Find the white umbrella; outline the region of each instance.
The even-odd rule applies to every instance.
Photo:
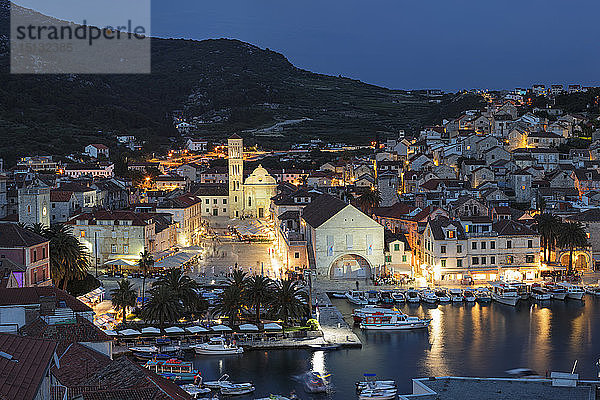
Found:
[[[212,326],[211,329],[216,332],[220,332],[231,331],[233,330],[229,327],[224,325],[214,325],[216,326]]]
[[[142,335],[143,334],[159,334],[161,333],[160,329],[159,329],[155,327],[146,327],[141,330]]]
[[[119,335],[126,336],[131,336],[138,335],[142,334],[138,331],[133,329],[124,329],[126,330],[118,331]]]
[[[165,330],[166,333],[184,333],[184,330],[182,328],[175,326],[167,328]]]
[[[109,329],[105,330],[104,329],[104,333],[108,335],[109,336],[116,336],[117,334],[118,333],[112,330],[107,330]]]
[[[259,330],[257,326],[253,324],[243,324],[239,326],[240,331],[252,331],[256,332]]]
[[[268,323],[264,325],[264,330],[281,330],[283,329],[282,326],[276,323]]]
[[[208,332],[208,329],[205,328],[200,326],[193,326],[185,328],[188,332],[192,333],[207,332]]]

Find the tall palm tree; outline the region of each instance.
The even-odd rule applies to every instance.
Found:
[[[112,305],[118,309],[122,309],[123,315],[123,325],[127,324],[126,323],[126,307],[134,307],[135,305],[137,294],[131,282],[127,279],[123,279],[118,282],[118,288],[112,290],[111,293],[112,300]]]
[[[69,282],[73,280],[82,279],[86,276],[89,266],[89,261],[87,249],[72,235],[72,226],[57,224],[44,231],[44,236],[51,241],[49,242],[50,249],[49,253],[52,279],[56,285],[65,290]]]
[[[561,223],[559,218],[549,213],[543,213],[535,216],[535,226],[538,232],[541,236],[542,248],[543,248],[544,262],[548,262],[551,250],[555,245],[557,240],[558,232]]]
[[[308,298],[306,291],[301,287],[298,281],[288,279],[277,282],[271,304],[274,314],[280,317],[286,324],[289,319],[296,319],[301,317],[306,314],[307,310]]]
[[[363,190],[362,194],[355,199],[358,205],[365,214],[370,215],[374,208],[378,208],[382,200],[379,190],[373,188]]]
[[[239,269],[237,269],[233,271],[232,276],[228,278],[227,282],[229,286],[235,286],[240,289],[240,292],[244,290],[246,283],[246,282],[248,278],[247,273]]]
[[[214,315],[219,316],[225,316],[229,318],[230,326],[234,326],[240,314],[244,305],[243,298],[243,291],[240,287],[233,285],[228,285],[219,296],[218,301],[213,310]]]
[[[150,300],[143,306],[142,312],[142,316],[148,321],[158,322],[161,329],[164,328],[165,322],[173,322],[178,320],[184,312],[183,306],[181,302],[170,289],[164,286],[160,286],[150,290],[149,292],[151,296]]]
[[[272,280],[267,277],[257,275],[247,279],[244,295],[247,305],[252,306],[255,312],[255,319],[258,324],[260,321],[260,317],[261,307],[269,303],[272,297],[274,285]]]
[[[140,253],[140,260],[138,261],[138,265],[141,270],[143,274],[142,295],[142,306],[145,301],[145,290],[146,276],[150,268],[154,265],[154,261],[152,256],[145,248],[144,251]]]
[[[182,272],[181,269],[174,268],[167,271],[167,273],[152,284],[152,288],[161,287],[165,287],[171,291],[181,302],[186,312],[193,313],[204,311],[206,304],[203,302],[198,293],[200,286],[196,281]]]
[[[573,253],[575,249],[589,246],[584,226],[577,222],[567,222],[560,224],[557,241],[559,246],[569,249],[569,259],[568,274],[572,273],[573,261]]]

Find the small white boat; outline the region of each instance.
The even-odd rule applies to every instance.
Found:
[[[224,374],[216,381],[211,381],[203,382],[203,386],[206,386],[207,388],[219,390],[224,387],[231,387],[235,385],[237,387],[246,387],[248,388],[253,387],[252,383],[233,383],[229,381],[229,374]]]
[[[438,301],[438,297],[435,292],[429,289],[424,289],[420,294],[422,301],[432,304],[437,302]]]
[[[321,344],[314,344],[308,345],[309,348],[315,351],[329,351],[338,350],[341,346],[340,344],[332,343],[325,343]]]
[[[345,294],[343,293],[333,292],[332,294],[331,292],[331,297],[341,299],[345,298]]]
[[[402,312],[394,308],[391,309],[368,305],[359,309],[355,309],[352,315],[353,319],[355,323],[360,323],[367,316],[375,314],[380,315],[390,315],[388,316],[397,315],[402,315]]]
[[[222,395],[232,396],[237,395],[242,395],[251,393],[255,391],[255,387],[250,384],[245,383],[239,384],[231,383],[227,383],[229,384],[224,384],[220,387],[220,391]]]
[[[243,353],[243,348],[237,346],[233,344],[226,344],[225,339],[221,337],[211,338],[208,344],[207,343],[189,346],[195,350],[196,354],[205,355],[224,355],[239,354]]]
[[[311,371],[304,374],[303,379],[304,388],[306,392],[311,393],[323,393],[327,392],[328,384],[326,378],[330,375],[323,375],[318,372]]]
[[[397,395],[397,389],[376,389],[374,390],[368,389],[359,393],[358,400],[384,400],[395,399]]]
[[[452,288],[448,290],[449,295],[452,302],[463,302],[464,298],[463,297],[463,293],[461,289],[453,288]]]
[[[493,300],[506,305],[515,306],[520,298],[516,288],[513,287],[504,282],[492,282],[491,287],[491,295]]]
[[[135,357],[139,359],[150,359],[154,357],[155,355],[159,353],[159,348],[155,346],[137,346],[135,347],[131,347],[127,349],[132,353],[132,355]]]
[[[379,295],[381,304],[387,305],[391,305],[395,303],[395,299],[393,297],[393,292],[388,290],[382,290]]]
[[[548,283],[544,286],[546,289],[550,294],[552,298],[552,299],[559,300],[565,300],[567,295],[567,291],[562,287],[559,286],[552,283]]]
[[[491,302],[492,298],[491,293],[487,288],[483,288],[481,287],[476,289],[475,293],[476,299],[477,302],[484,303]]]
[[[404,303],[406,299],[404,293],[397,291],[393,292],[392,291],[391,296],[392,298],[395,303]]]
[[[476,297],[475,293],[471,290],[467,289],[463,291],[463,297],[465,302],[475,302],[477,298]]]
[[[368,302],[363,292],[359,291],[349,291],[345,293],[345,295],[346,299],[351,303],[357,305],[366,305],[369,303]]]
[[[367,378],[373,378],[377,375],[373,374],[364,374],[366,380],[356,382],[356,391],[359,392],[366,390],[383,390],[396,389],[396,382],[393,380],[370,380]]]
[[[373,290],[369,290],[366,294],[366,297],[368,304],[377,304],[381,299],[380,293],[377,291]]]
[[[584,290],[581,286],[572,284],[567,282],[561,282],[556,285],[565,289],[567,293],[566,296],[568,299],[581,300],[585,294]]]
[[[531,287],[531,296],[534,300],[541,301],[550,300],[552,297],[550,293],[544,288],[538,285],[535,285]]]
[[[366,317],[360,325],[360,328],[366,330],[407,330],[427,328],[432,319],[421,319],[417,317],[412,317],[405,314],[389,316],[390,315],[378,315],[374,314]]]
[[[410,289],[405,292],[406,301],[410,303],[418,303],[420,302],[420,298],[419,293],[417,290],[413,289]]]
[[[288,397],[281,395],[275,395],[271,394],[269,397],[261,398],[255,400],[297,400],[298,398],[294,396],[295,397]]]
[[[585,292],[588,294],[595,296],[600,296],[600,286],[595,285],[588,285],[590,286],[585,286]]]
[[[446,289],[438,289],[435,291],[435,295],[437,296],[439,302],[442,303],[447,303],[451,301],[451,298]]]
[[[195,385],[191,384],[188,384],[180,386],[180,388],[187,392],[193,399],[197,399],[204,398],[200,396],[202,396],[207,394],[211,392],[211,388],[201,388]]]
[[[518,281],[507,281],[506,283],[511,286],[515,288],[517,290],[517,294],[519,295],[521,300],[528,300],[530,296],[529,287],[528,285],[522,282]]]

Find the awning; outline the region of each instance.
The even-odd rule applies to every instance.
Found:
[[[167,328],[165,330],[166,333],[183,333],[185,332],[182,328],[175,326]]]
[[[153,327],[146,327],[141,330],[142,335],[143,334],[159,334],[161,333],[160,329]]]
[[[138,331],[134,329],[124,329],[126,330],[119,331],[118,334],[124,336],[132,336],[138,335],[142,334]]]
[[[116,332],[112,330],[107,329],[107,330],[102,331],[109,336],[117,336],[117,332]]]
[[[257,326],[253,324],[243,324],[239,326],[239,330],[242,331],[249,331],[258,332],[258,330],[259,330]]]
[[[111,260],[104,263],[103,265],[106,266],[121,266],[132,267],[137,265],[137,263],[132,261],[121,259],[114,259],[116,260]]]
[[[264,325],[264,330],[282,330],[283,328],[282,326],[276,323],[268,323]]]
[[[192,327],[187,327],[184,329],[191,333],[197,333],[204,332],[208,332],[208,329],[205,328],[200,326],[190,326]]]
[[[195,254],[191,253],[181,252],[166,257],[161,261],[154,264],[153,268],[161,268],[165,269],[178,268],[184,264],[188,262],[196,256]]]
[[[212,326],[211,329],[216,332],[220,332],[231,331],[233,330],[229,327],[224,325],[214,325],[216,326]]]

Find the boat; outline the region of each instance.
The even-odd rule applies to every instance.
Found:
[[[491,302],[492,298],[491,296],[491,292],[486,288],[481,287],[476,289],[475,293],[476,299],[477,302],[484,303]]]
[[[384,400],[395,399],[397,395],[397,389],[376,389],[374,390],[368,389],[359,393],[358,400]]]
[[[288,397],[281,395],[276,395],[272,394],[268,396],[270,397],[260,398],[255,400],[295,400],[299,399],[294,395],[290,395],[294,397]]]
[[[331,297],[341,299],[345,298],[345,294],[343,293],[333,292],[332,294],[331,292]]]
[[[381,390],[390,389],[396,389],[396,382],[393,380],[369,380],[369,378],[374,378],[377,374],[364,374],[365,380],[356,382],[356,391],[359,392],[369,389],[373,390],[377,389]]]
[[[463,291],[463,297],[465,302],[475,302],[477,298],[476,297],[475,293],[471,290],[467,289]]]
[[[399,315],[371,314],[373,315],[366,316],[360,326],[361,329],[368,330],[407,330],[427,328],[432,319],[422,319],[404,314]]]
[[[249,394],[255,391],[255,387],[250,384],[242,383],[243,384],[228,383],[221,385],[220,390],[221,394],[229,396]]]
[[[197,399],[204,398],[200,396],[202,396],[211,392],[211,389],[198,387],[197,385],[191,384],[187,384],[185,385],[181,385],[180,388],[187,392],[193,399]]]
[[[370,304],[377,304],[380,300],[381,298],[379,292],[374,290],[368,290],[366,294],[366,299],[369,305]]]
[[[404,293],[397,291],[391,293],[391,296],[395,303],[404,303],[406,299]]]
[[[341,346],[340,344],[330,343],[325,343],[321,344],[314,344],[308,345],[309,348],[316,351],[329,351],[338,350]]]
[[[311,371],[304,374],[303,379],[304,388],[306,392],[311,393],[325,393],[328,387],[328,383],[326,379],[329,375],[323,375],[318,372]]]
[[[589,285],[584,287],[586,293],[595,296],[600,296],[600,286],[594,285]]]
[[[351,303],[357,305],[366,305],[369,303],[368,302],[364,294],[364,292],[358,291],[349,291],[345,293],[345,295],[346,299]]]
[[[424,289],[426,290],[421,291],[420,296],[422,300],[423,301],[427,303],[436,303],[438,300],[436,293],[429,289]]]
[[[184,361],[174,358],[173,359],[163,360],[153,359],[148,361],[144,364],[144,368],[148,369],[165,378],[177,383],[184,382],[192,382],[199,377],[199,372],[195,369],[192,362]]]
[[[552,297],[550,293],[544,288],[542,287],[538,284],[533,284],[535,285],[532,285],[530,293],[531,293],[531,297],[535,300],[540,301],[550,300]]]
[[[405,292],[406,301],[410,303],[418,303],[420,302],[420,298],[419,293],[417,290],[413,289],[410,289]]]
[[[567,295],[567,290],[562,287],[552,283],[546,283],[544,286],[550,294],[552,298],[552,299],[559,300],[565,300]]]
[[[526,284],[522,282],[518,281],[507,281],[506,283],[516,289],[518,294],[519,295],[521,300],[528,300],[530,296],[529,290],[529,286]]]
[[[244,386],[245,387],[253,387],[252,383],[239,383],[235,384],[229,381],[229,376],[228,374],[224,374],[216,381],[211,381],[205,382],[202,384],[208,388],[220,390],[223,387],[230,387],[233,385],[240,387]]]
[[[205,355],[224,355],[239,354],[243,353],[243,348],[239,347],[234,344],[227,344],[224,338],[220,337],[210,339],[209,343],[200,344],[191,346],[190,347],[194,349],[196,354]]]
[[[391,309],[373,306],[366,306],[359,309],[355,309],[352,315],[355,323],[360,323],[366,316],[375,314],[380,315],[390,315],[388,316],[397,315],[402,315],[402,312],[394,308]]]
[[[564,288],[566,291],[566,296],[568,299],[581,300],[585,294],[584,290],[581,286],[572,284],[567,282],[561,282],[556,284],[559,285],[557,286]]]
[[[491,296],[493,300],[506,305],[515,306],[520,298],[516,288],[513,287],[504,282],[493,282],[491,285]]]
[[[437,296],[439,302],[442,303],[446,303],[451,301],[451,298],[446,289],[440,288],[435,291],[435,295]]]
[[[128,348],[134,357],[140,360],[144,361],[152,359],[156,359],[165,360],[173,358],[179,354],[182,349],[178,346],[167,346],[160,348],[156,346],[137,346]]]
[[[463,295],[462,289],[452,288],[448,290],[450,297],[450,298],[452,302],[461,302],[464,300]]]
[[[392,293],[393,292],[385,290],[387,291],[381,291],[380,296],[380,301],[381,303],[386,305],[390,305],[394,304],[395,301],[393,297],[392,298]]]

